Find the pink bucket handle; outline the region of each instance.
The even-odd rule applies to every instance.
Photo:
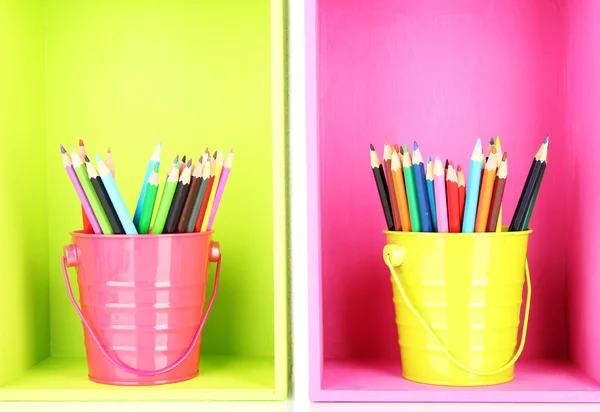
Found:
[[[67,271],[67,266],[73,266],[71,256],[66,256],[73,252],[73,247],[67,247],[67,253],[61,259],[64,278],[71,303],[79,315],[86,328],[104,356],[114,365],[126,372],[142,376],[156,376],[170,371],[178,366],[187,359],[192,352],[201,335],[204,326],[211,309],[217,293],[220,271],[221,261],[221,257],[218,243],[212,241],[209,257],[211,261],[216,261],[216,268],[213,293],[207,308],[200,324],[196,332],[192,342],[186,352],[177,361],[170,365],[161,369],[153,371],[143,371],[128,366],[124,364],[118,359],[112,357],[101,342],[84,316],[74,296]]]

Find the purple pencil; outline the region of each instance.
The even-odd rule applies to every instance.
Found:
[[[223,165],[223,169],[219,180],[212,208],[210,214],[207,226],[207,231],[211,229],[212,225],[218,209],[219,205],[232,165],[233,148],[228,154],[225,160]]]
[[[439,157],[436,157],[434,164],[434,188],[437,217],[437,228],[439,233],[448,233],[448,218],[446,200],[446,186],[444,168]]]
[[[63,163],[66,170],[73,185],[95,234],[103,234],[102,230],[82,187],[80,182],[73,167],[71,159],[61,143],[60,148],[62,155]]]

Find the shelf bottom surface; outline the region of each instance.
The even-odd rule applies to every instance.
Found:
[[[199,375],[191,380],[174,384],[139,387],[122,387],[102,385],[89,381],[87,374],[86,358],[68,358],[50,357],[27,370],[19,377],[0,387],[0,401],[193,401],[212,400],[216,401],[227,400],[275,400],[274,358],[242,357],[207,355],[201,354]]]
[[[600,402],[600,384],[568,361],[546,360],[522,360],[517,362],[514,381],[498,385],[474,387],[450,387],[421,384],[404,379],[401,374],[401,364],[397,361],[388,361],[365,359],[353,359],[349,360],[326,360],[323,366],[322,389],[313,392],[311,397],[313,401],[365,402],[522,402]]]

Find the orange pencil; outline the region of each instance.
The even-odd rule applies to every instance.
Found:
[[[394,187],[397,199],[401,225],[401,230],[409,232],[412,231],[409,212],[402,165],[401,162],[399,152],[396,145],[392,153],[391,167]]]
[[[462,228],[462,224],[464,217],[464,212],[466,196],[466,185],[464,175],[462,168],[459,163],[456,170],[458,186],[459,204],[459,210],[460,214],[461,226]]]
[[[451,233],[461,233],[461,217],[459,199],[458,181],[457,174],[452,165],[449,163],[446,178],[447,204],[449,231]]]
[[[490,155],[487,162],[481,183],[480,193],[479,198],[476,216],[475,228],[475,232],[485,232],[486,230],[489,213],[492,194],[497,167],[496,147],[492,147]]]

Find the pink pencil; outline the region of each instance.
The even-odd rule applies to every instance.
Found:
[[[446,200],[446,187],[444,175],[444,168],[440,159],[436,156],[434,166],[434,188],[436,208],[437,226],[438,232],[443,233],[448,233],[448,218]]]
[[[82,187],[80,182],[74,170],[70,156],[67,154],[65,149],[61,143],[60,148],[62,155],[63,163],[71,181],[79,198],[85,213],[89,220],[95,234],[103,234],[102,230]]]
[[[211,229],[213,222],[217,212],[218,208],[232,165],[233,148],[228,154],[224,162],[223,167],[216,191],[214,200],[209,219],[207,226],[207,231]]]

